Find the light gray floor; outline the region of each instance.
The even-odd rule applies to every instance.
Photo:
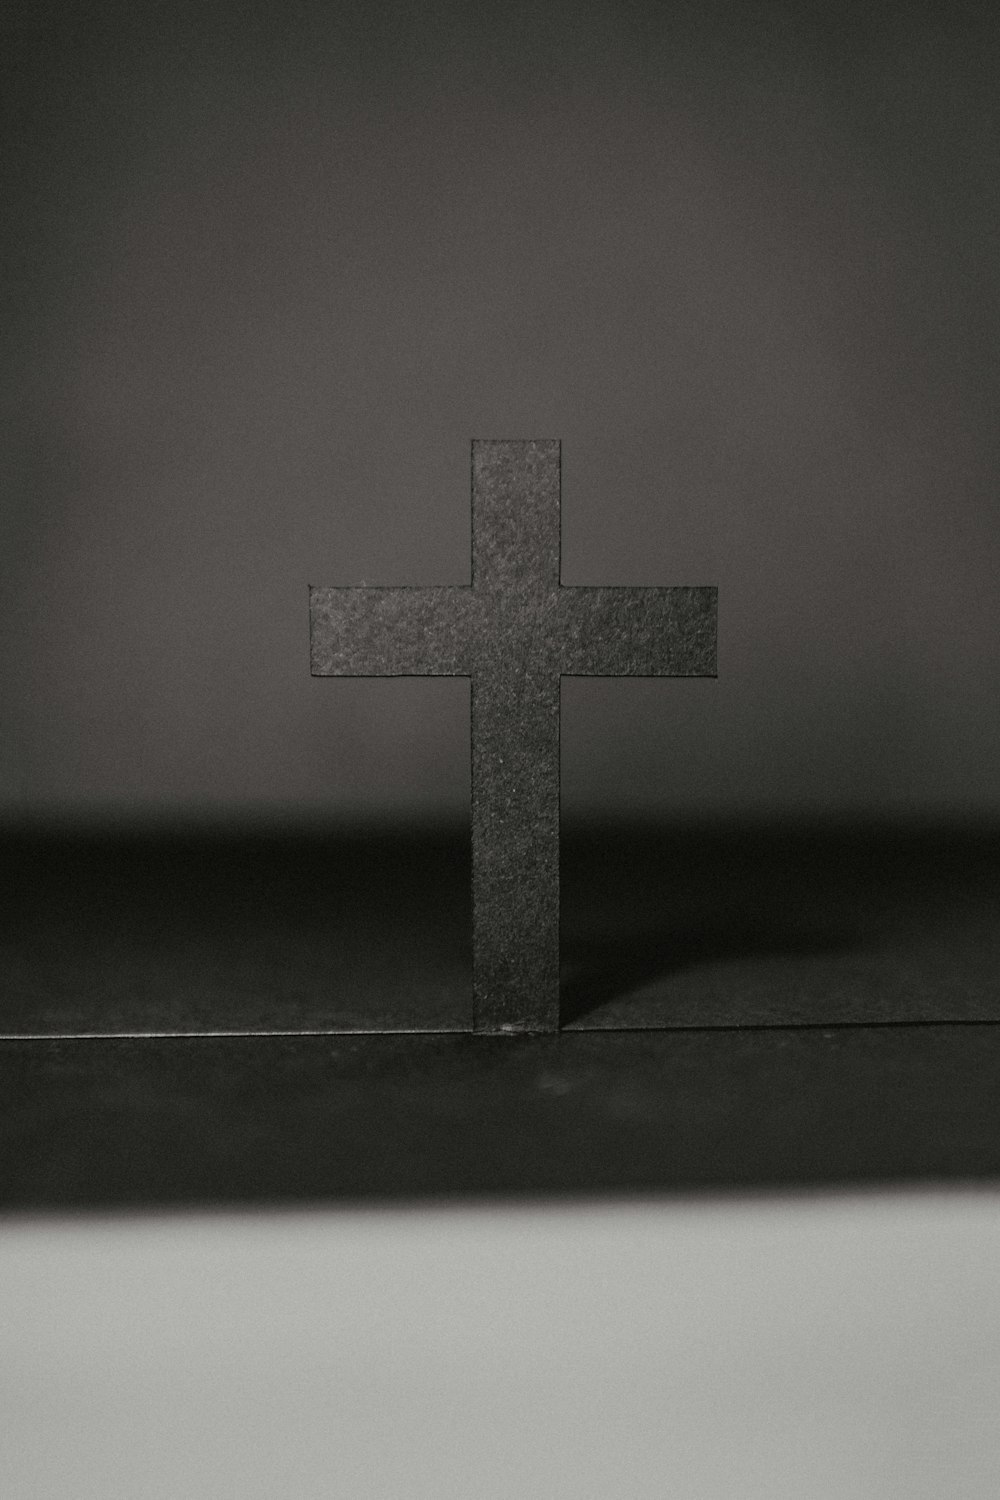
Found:
[[[1000,1491],[1000,1194],[984,1191],[561,1208],[491,1208],[7,1222],[0,1240],[0,1410],[0,1493],[22,1500],[292,1500],[334,1496],[450,1500],[677,1498],[681,1500],[993,1500]]]

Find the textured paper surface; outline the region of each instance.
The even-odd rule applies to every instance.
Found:
[[[559,736],[561,676],[715,676],[718,591],[713,587],[625,588],[563,587],[560,582],[560,443],[556,440],[479,440],[472,444],[472,585],[425,588],[317,588],[310,590],[311,660],[313,675],[462,675],[471,678],[474,1029],[485,1031],[556,1030],[559,1023]]]

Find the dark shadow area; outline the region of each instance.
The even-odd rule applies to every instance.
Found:
[[[258,1030],[463,1029],[471,1023],[471,908],[469,839],[451,830],[262,830],[177,827],[142,831],[9,830],[0,840],[3,879],[0,924],[0,1034],[151,1033]]]
[[[263,1032],[465,1030],[471,1021],[470,839],[461,828],[267,830],[178,827],[157,830],[9,829],[0,834],[0,1036]],[[1000,1020],[1000,843],[992,831],[786,826],[675,827],[566,829],[563,840],[561,916],[565,983],[564,1025],[602,1029]]]
[[[815,957],[850,951],[858,939],[848,931],[797,931],[787,925],[782,927],[779,912],[767,925],[741,931],[734,927],[711,927],[679,929],[672,932],[639,932],[624,938],[576,942],[564,947],[561,992],[561,1024],[568,1027],[613,1001],[691,967],[708,964],[733,963],[762,958]]]
[[[1000,844],[994,831],[924,827],[730,823],[704,827],[571,830],[564,842],[562,869],[563,1026],[600,1030],[1000,1020]]]

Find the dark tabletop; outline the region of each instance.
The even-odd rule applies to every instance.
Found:
[[[9,830],[5,839],[5,888],[0,929],[3,987],[0,1201],[9,1208],[308,1201],[465,1194],[618,1193],[995,1177],[1000,1161],[1000,844],[992,831],[722,827],[697,829],[590,829],[563,840],[563,1034],[510,1039],[464,1036],[469,1014],[469,859],[461,833],[271,835],[187,830],[155,835]]]

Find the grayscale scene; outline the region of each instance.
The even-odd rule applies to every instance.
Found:
[[[994,6],[842,0],[558,0],[544,4],[9,0],[0,7],[1,355],[0,782],[0,1320],[8,1331],[0,1494],[21,1497],[661,1497],[995,1497],[1000,1487],[996,1181],[1000,1170],[1000,529],[998,525],[1000,26]]]

